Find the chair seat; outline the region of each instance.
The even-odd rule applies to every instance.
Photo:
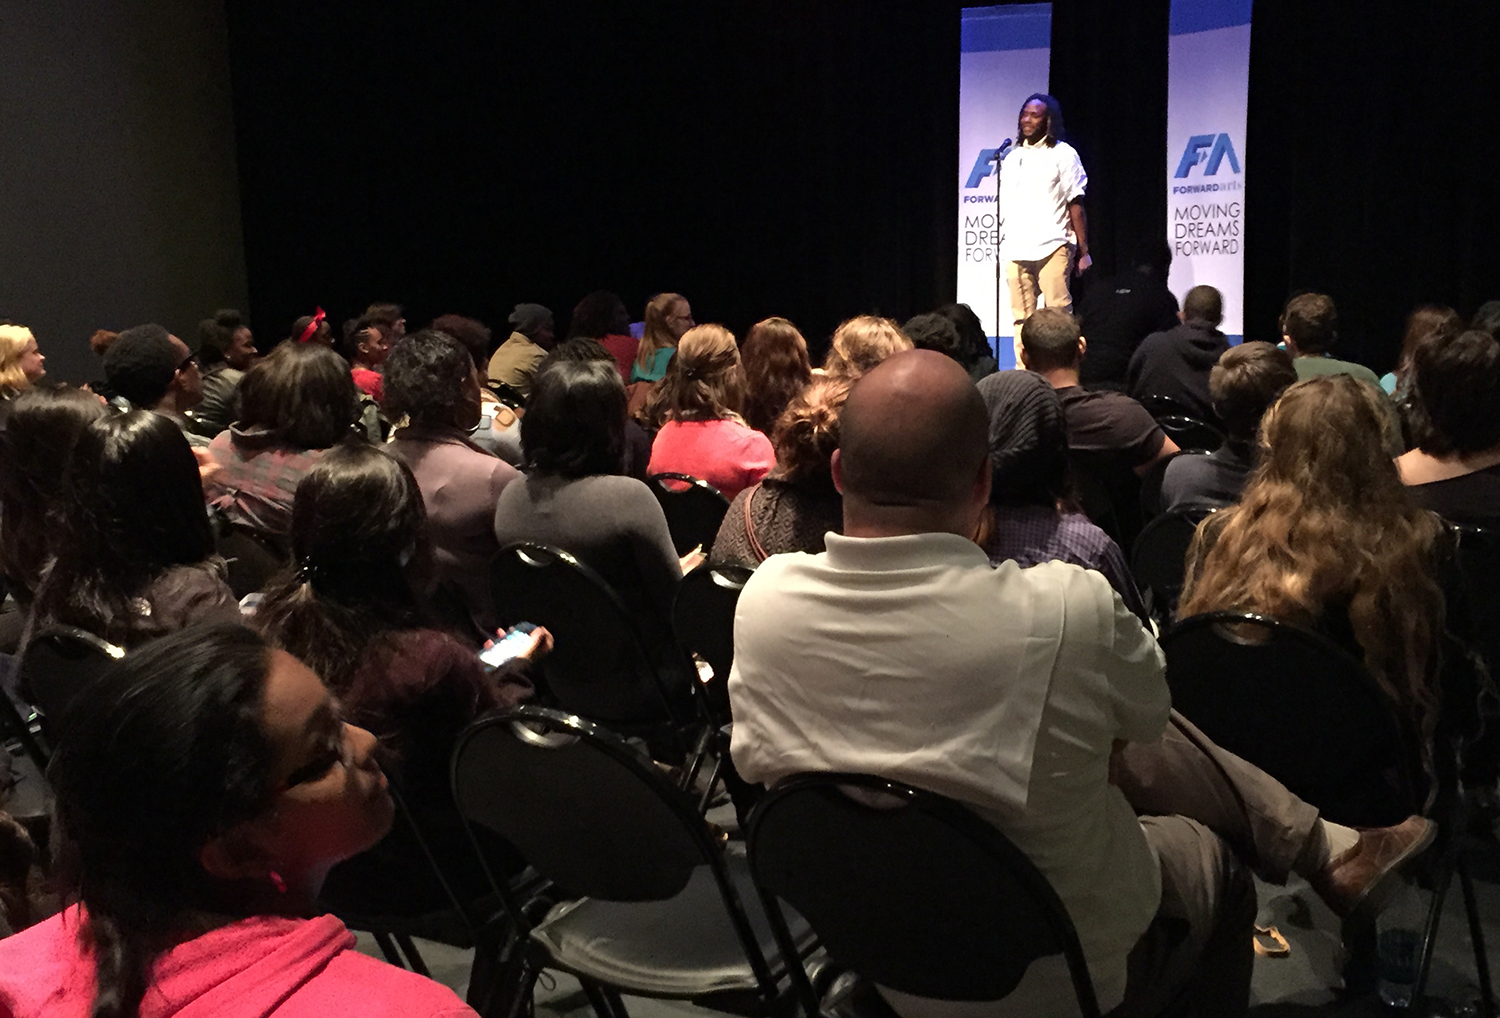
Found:
[[[670,900],[647,902],[613,902],[587,898],[557,906],[530,935],[550,952],[556,966],[625,991],[655,997],[693,998],[721,992],[756,991],[759,986],[739,937],[734,930],[709,865],[698,865],[685,888]],[[726,859],[731,878],[746,907],[754,934],[766,958],[775,966],[779,957],[773,935],[760,907],[747,865],[743,857],[731,856]],[[784,909],[792,935],[803,953],[812,948],[815,937],[805,921],[789,909]]]

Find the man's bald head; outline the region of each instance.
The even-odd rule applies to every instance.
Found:
[[[968,375],[955,361],[935,351],[915,350],[895,354],[860,379],[852,389],[840,417],[839,471],[847,508],[850,500],[872,507],[956,510],[965,507],[974,494],[976,479],[982,472],[987,479],[987,416],[984,402]]]

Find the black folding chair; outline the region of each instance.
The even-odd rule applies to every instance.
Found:
[[[1085,514],[1123,549],[1131,548],[1143,525],[1141,506],[1141,481],[1119,452],[1105,450],[1070,450],[1068,458],[1071,472]]]
[[[1199,523],[1219,508],[1215,506],[1195,505],[1177,508],[1154,519],[1144,527],[1136,541],[1131,556],[1131,569],[1136,582],[1146,594],[1150,613],[1160,621],[1169,621],[1174,615],[1184,582],[1186,555]]]
[[[728,501],[717,489],[707,482],[689,475],[677,473],[659,473],[648,476],[647,481],[664,511],[674,546],[679,556],[686,554],[694,548],[701,546],[705,553],[712,547],[729,505]]]
[[[502,404],[513,409],[519,409],[525,406],[526,399],[519,391],[509,384],[491,379],[486,383],[489,389],[499,400]]]
[[[1185,618],[1160,637],[1174,706],[1217,744],[1261,768],[1333,821],[1351,826],[1389,826],[1422,809],[1424,780],[1413,733],[1361,662],[1323,636],[1259,614],[1223,611]],[[1478,910],[1464,853],[1462,800],[1451,787],[1438,789],[1440,839],[1431,880],[1434,890],[1413,1006],[1423,995],[1442,904],[1455,872],[1460,879],[1482,995],[1492,1015],[1494,1003]],[[1443,766],[1437,768],[1444,782],[1456,783],[1456,769]]]
[[[1456,535],[1456,549],[1458,565],[1465,587],[1469,616],[1468,631],[1477,637],[1491,676],[1500,681],[1500,529],[1466,524],[1449,524]]]
[[[502,626],[527,621],[546,627],[554,636],[555,646],[537,670],[542,700],[622,733],[647,739],[654,751],[680,754],[692,760],[684,779],[694,779],[709,739],[707,716],[696,693],[692,667],[669,638],[660,645],[649,644],[614,589],[593,570],[566,551],[538,544],[520,543],[504,547],[492,563],[491,580],[496,616]]]
[[[228,568],[228,583],[236,598],[243,598],[249,594],[264,590],[277,573],[289,564],[290,558],[288,552],[267,536],[245,527],[230,524],[221,531],[216,542],[217,552],[226,560]]]
[[[1225,441],[1225,435],[1214,425],[1192,416],[1172,414],[1157,417],[1157,422],[1171,439],[1183,450],[1197,450],[1212,451],[1218,449]]]
[[[19,666],[19,686],[23,694],[40,709],[46,720],[49,740],[57,741],[68,705],[108,667],[125,656],[125,650],[83,629],[60,625],[45,627],[34,634],[21,655]]]
[[[1142,406],[1155,418],[1159,420],[1165,416],[1179,416],[1192,417],[1197,416],[1193,408],[1172,397],[1164,395],[1147,395],[1139,400]]]
[[[825,773],[800,775],[781,781],[752,814],[747,845],[751,870],[768,906],[779,898],[805,917],[834,964],[881,986],[922,997],[968,1001],[998,1001],[1011,993],[1035,959],[1063,955],[1080,1012],[1087,1018],[1100,1013],[1078,936],[1062,902],[1038,868],[999,831],[950,799],[870,775]],[[808,979],[798,980],[806,1015],[821,1013]],[[772,922],[786,949],[790,938],[771,910]]]
[[[701,687],[706,696],[713,719],[719,723],[728,723],[729,719],[726,683],[733,658],[733,637],[734,615],[740,593],[753,572],[750,568],[732,565],[705,565],[686,574],[674,598],[673,621],[678,645],[686,656],[698,655],[711,667],[714,676]]]
[[[523,707],[481,719],[460,735],[453,758],[454,798],[470,824],[507,839],[539,873],[582,899],[557,907],[534,927],[506,889],[497,887],[522,935],[510,961],[505,991],[492,1013],[517,1018],[524,1013],[541,969],[561,969],[578,976],[600,1018],[628,1018],[618,992],[673,999],[745,1016],[777,1014],[791,992],[787,979],[803,971],[796,960],[814,946],[810,932],[798,917],[786,917],[794,955],[785,960],[757,899],[745,860],[728,854],[685,794],[619,737],[574,716],[539,707]]]

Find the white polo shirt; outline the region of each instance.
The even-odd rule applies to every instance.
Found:
[[[1077,243],[1067,212],[1068,204],[1086,192],[1087,177],[1076,150],[1060,140],[1054,146],[1019,144],[1012,147],[1001,163],[1000,208],[1002,219],[1001,251],[1005,261],[1038,261],[1050,256],[1060,245]]]
[[[735,656],[727,686],[733,715],[731,757],[743,778],[768,784],[803,771],[867,772],[906,782],[961,801],[1005,833],[1046,874],[1073,919],[1104,1011],[1117,1005],[1125,992],[1126,956],[1156,914],[1160,898],[1160,865],[1124,795],[1107,779],[1112,742],[1159,737],[1171,710],[1162,652],[1101,574],[1057,561],[1022,570],[1012,560],[992,568],[982,548],[951,533],[865,539],[828,534],[826,554],[775,554],[759,567],[742,592],[735,616]],[[1044,1014],[1033,1000],[1062,998],[1076,1014],[1062,959],[1039,959],[1000,1014]],[[968,1013],[913,1004],[910,998],[891,1001],[906,1016]]]

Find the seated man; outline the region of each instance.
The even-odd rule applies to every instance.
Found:
[[[1170,397],[1195,418],[1211,423],[1217,422],[1209,390],[1209,373],[1230,344],[1218,327],[1222,320],[1222,295],[1212,286],[1200,285],[1192,288],[1184,298],[1180,324],[1147,337],[1132,355],[1127,371],[1130,395],[1143,401],[1152,396]]]
[[[103,360],[106,385],[110,391],[138,409],[150,410],[169,418],[182,429],[190,444],[196,448],[206,447],[211,440],[188,429],[189,421],[184,412],[200,403],[203,392],[202,378],[196,357],[183,341],[158,324],[144,324],[122,331],[106,351]]]
[[[1331,298],[1324,294],[1308,293],[1293,297],[1287,302],[1280,320],[1283,344],[1292,357],[1299,380],[1330,374],[1347,374],[1380,389],[1379,379],[1371,369],[1360,364],[1334,358],[1327,353],[1335,344],[1338,338],[1336,306]]]
[[[555,345],[554,332],[554,316],[548,308],[535,303],[524,303],[516,305],[508,320],[513,332],[496,350],[487,365],[489,379],[509,386],[523,397],[529,395],[532,378],[543,359]]]
[[[1200,1014],[1241,1015],[1247,1010],[1255,894],[1240,858],[1273,882],[1302,871],[1342,911],[1364,901],[1377,879],[1432,839],[1431,824],[1414,817],[1396,829],[1362,833],[1328,823],[1261,772],[1215,746],[1171,711],[1161,651],[1101,574],[1056,561],[1024,569],[1009,560],[994,568],[973,540],[991,484],[984,403],[960,366],[932,351],[911,351],[892,357],[856,383],[843,412],[832,474],[844,497],[844,535],[828,534],[826,553],[772,556],[745,585],[735,618],[735,659],[728,685],[734,720],[731,755],[741,777],[769,784],[805,771],[867,771],[955,798],[1001,830],[1045,872],[1075,922],[1102,1008],[1130,1015],[1151,1015],[1184,993]],[[1008,1013],[1039,1014],[1038,1000],[1068,986],[1064,970],[1037,963],[1002,1007]],[[883,991],[904,1014],[944,1014],[955,1006]]]
[[[1291,357],[1284,351],[1264,342],[1249,342],[1225,351],[1209,375],[1209,388],[1215,412],[1224,423],[1228,434],[1225,443],[1211,454],[1175,457],[1166,467],[1161,486],[1161,501],[1163,512],[1189,505],[1223,506],[1236,503],[1254,465],[1258,431],[1263,414],[1297,378]]]

